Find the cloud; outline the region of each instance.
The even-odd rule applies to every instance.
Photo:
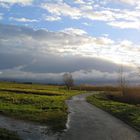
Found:
[[[0,7],[9,9],[10,7],[10,5],[9,4],[4,2],[0,2]]]
[[[46,3],[42,4],[42,6],[41,7],[45,9],[51,13],[52,14],[59,16],[64,15],[64,16],[68,16],[74,19],[78,19],[81,15],[81,13],[79,9],[75,7],[71,7],[71,6],[65,3],[60,2],[58,3]]]
[[[113,17],[113,13],[110,11],[105,10],[101,11],[94,11],[93,8],[92,3],[88,4],[88,3],[80,6],[78,9],[78,7],[74,7],[69,5],[66,3],[58,2],[60,3],[46,3],[42,4],[41,8],[45,9],[52,14],[60,16],[67,16],[73,19],[86,18],[93,20],[97,20],[106,21],[115,19]],[[76,1],[76,3],[80,3],[80,4],[84,2],[82,1]]]
[[[44,16],[43,19],[45,19],[47,21],[57,21],[61,20],[61,17],[57,16]]]
[[[35,19],[23,18],[25,17],[20,18],[10,17],[9,19],[14,21],[21,22],[37,22],[39,21]]]
[[[123,29],[140,29],[140,22],[132,22],[128,21],[130,22],[122,21],[114,21],[116,22],[111,22],[107,24],[109,25]]]
[[[91,26],[91,24],[86,22],[83,22],[85,23],[81,23],[86,26]]]
[[[140,9],[137,7],[140,7],[140,2],[135,0],[118,0],[120,1],[114,0],[105,0],[101,2],[94,1],[88,0],[87,1],[83,0],[79,0],[67,2],[62,1],[64,0],[61,0],[57,1],[45,1],[40,3],[39,7],[40,7],[48,11],[50,15],[43,16],[43,20],[50,21],[56,21],[63,20],[63,17],[68,17],[74,20],[84,19],[92,20],[89,22],[94,21],[98,21],[103,22],[108,25],[122,29],[133,29],[140,30],[140,24],[139,26],[140,20]],[[0,0],[0,6],[3,7],[8,8],[8,6],[16,3],[25,5],[33,3],[33,0],[13,0],[9,1],[7,0]],[[107,4],[109,3],[113,4],[115,2],[120,2],[118,3],[128,4],[132,5],[133,9],[129,8],[124,9],[122,8],[112,8]],[[26,18],[22,17],[22,18],[15,17],[11,17],[11,20],[14,20],[20,22],[37,22],[37,20],[35,19]]]
[[[70,55],[74,55],[93,57],[98,57],[104,59],[108,59],[120,63],[123,58],[124,63],[130,63],[131,59],[135,59],[137,62],[139,59],[139,54],[140,50],[138,49],[139,44],[135,44],[132,42],[130,46],[129,44],[129,49],[127,46],[123,47],[122,46],[123,39],[122,41],[117,41],[117,42],[111,39],[106,36],[98,37],[93,37],[88,35],[84,30],[72,28],[67,28],[58,32],[52,32],[44,30],[35,30],[25,27],[23,27],[0,25],[1,26],[0,30],[1,34],[0,42],[1,48],[1,52],[4,51],[16,52],[20,53],[24,52],[28,52],[32,53],[32,51],[37,50],[33,53],[36,54],[40,53],[45,55],[48,54],[56,54],[61,56]]]
[[[0,3],[5,2],[6,3],[15,4],[16,3],[26,5],[30,4],[34,1],[32,0],[0,0]]]
[[[138,46],[132,42],[125,40],[120,42],[116,42],[112,40],[107,37],[92,37],[86,34],[87,33],[80,29],[69,28],[71,29],[65,29],[65,31],[53,32],[45,30],[34,30],[30,28],[26,27],[22,27],[7,25],[0,24],[0,69],[1,73],[0,78],[22,79],[29,80],[36,80],[51,81],[52,78],[54,83],[55,79],[60,82],[62,79],[62,75],[66,72],[72,72],[77,81],[81,81],[85,79],[87,83],[95,79],[101,81],[102,79],[111,80],[115,79],[115,74],[118,71],[119,65],[113,62],[119,62],[123,59],[124,62],[128,64],[132,59],[139,61],[139,54],[140,50]],[[128,67],[125,67],[127,71],[132,70]]]
[[[78,6],[74,6],[71,4],[70,4],[63,2],[58,2],[54,3],[52,2],[48,3],[48,2],[42,4],[41,6],[44,10],[45,9],[55,17],[61,17],[66,16],[71,18],[72,19],[77,19],[75,20],[82,19],[87,19],[95,21],[103,21],[109,25],[112,26],[125,29],[124,24],[126,24],[126,28],[140,29],[139,25],[140,19],[140,14],[139,16],[140,11],[138,8],[131,10],[133,9],[121,9],[106,7],[106,5],[110,2],[117,2],[114,0],[115,1],[111,0],[107,1],[106,2],[105,6],[102,6],[99,1],[98,4],[96,2],[84,1],[79,0],[74,2],[77,4],[78,4]],[[132,0],[129,1],[121,0],[118,2],[128,3],[132,4],[137,3],[137,7],[139,2]]]
[[[124,9],[126,10],[118,10],[117,13],[119,14],[114,14],[114,16],[115,20],[109,21],[107,23],[108,25],[116,27],[123,29],[135,29],[139,30],[140,28],[140,17],[139,13],[140,11],[138,9],[134,10],[128,10]]]
[[[0,78],[6,79],[10,79],[15,80],[15,79],[29,81],[40,81],[49,82],[51,83],[62,82],[62,75],[66,72],[71,72],[76,82],[81,82],[79,81],[86,83],[90,82],[103,81],[112,80],[116,81],[117,78],[118,80],[118,72],[119,66],[116,64],[111,63],[111,62],[96,58],[81,57],[71,56],[67,57],[63,57],[55,55],[47,56],[33,56],[35,57],[33,58],[37,60],[32,60],[29,55],[25,54],[12,56],[8,54],[4,54],[0,57],[4,60],[0,62],[1,66],[3,65],[5,61],[7,61],[6,65],[10,67],[0,68],[1,73]],[[128,68],[127,67],[126,72],[127,72],[132,69]],[[13,61],[15,63],[10,63]]]
[[[13,70],[9,70],[1,71],[0,75],[0,79],[8,79],[12,80],[29,81],[37,82],[54,83],[62,83],[63,81],[63,76],[64,72],[56,73],[51,73],[53,72],[47,73],[40,73],[38,72],[36,73],[24,71],[21,71],[17,69],[11,69]],[[72,72],[71,73],[74,79],[75,83],[84,83],[97,84],[101,84],[101,83],[106,85],[109,84],[118,84],[118,80],[119,74],[116,70],[116,73],[115,71],[110,73],[111,72],[103,72],[99,70],[93,69],[89,69],[91,70],[80,70]],[[127,71],[123,73],[126,75],[126,79],[132,82],[138,82],[139,80],[135,71],[132,72],[132,68],[130,73],[130,71]]]
[[[137,0],[111,0],[115,2],[119,2],[132,5],[140,4],[140,2]]]
[[[114,13],[108,10],[98,11],[94,11],[90,10],[92,11],[84,11],[83,13],[83,17],[86,18],[93,20],[104,21],[110,21],[115,20],[114,15]]]
[[[86,35],[87,33],[87,32],[81,29],[73,28],[65,28],[65,29],[61,31],[68,34],[70,34],[75,35],[73,34],[78,35]]]
[[[85,4],[85,1],[83,0],[75,0],[75,3],[81,4]]]

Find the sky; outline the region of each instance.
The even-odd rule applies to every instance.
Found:
[[[66,72],[71,72],[76,82],[83,83],[106,83],[118,80],[118,72],[120,68],[120,64],[124,66],[124,73],[129,81],[136,81],[140,79],[138,74],[140,65],[140,10],[140,0],[0,0],[0,79],[15,79],[29,81],[36,81],[52,83],[62,82],[62,75]]]

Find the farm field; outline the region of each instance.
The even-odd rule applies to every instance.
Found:
[[[52,86],[48,85],[32,84],[21,84],[9,82],[0,82],[0,114],[12,117],[18,119],[26,120],[27,121],[31,121],[48,125],[53,132],[61,131],[65,128],[65,124],[67,119],[67,107],[64,101],[74,95],[81,93],[80,91],[74,90],[69,90],[71,91],[66,90],[63,86]]]

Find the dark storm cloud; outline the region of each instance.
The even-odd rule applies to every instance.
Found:
[[[100,39],[96,39],[85,35],[80,35],[62,32],[52,32],[44,30],[34,30],[30,28],[26,27],[22,27],[10,25],[6,25],[0,24],[0,78],[12,79],[16,79],[35,80],[40,81],[45,80],[49,82],[59,82],[62,80],[62,76],[64,72],[71,72],[77,81],[81,81],[88,82],[93,80],[91,79],[101,80],[105,81],[106,80],[112,80],[117,79],[119,66],[113,62],[105,60],[100,58],[94,57],[94,54],[96,57],[96,48],[92,57],[85,56],[81,50],[77,49],[77,46],[81,46],[81,48],[88,43],[94,43],[98,45],[104,44]],[[126,71],[132,70],[130,67],[125,67]]]
[[[118,65],[113,63],[106,60],[101,59],[97,58],[92,58],[84,57],[78,56],[80,57],[74,56],[70,56],[64,57],[66,56],[50,55],[52,56],[36,57],[36,61],[33,63],[24,68],[24,71],[37,72],[43,73],[47,72],[49,73],[53,72],[55,73],[68,72],[72,72],[82,70],[91,70],[93,69],[98,70],[102,72],[115,72],[119,71],[119,67]],[[126,69],[130,69],[129,67]]]
[[[23,54],[24,55],[20,54],[16,54],[4,53],[0,53],[0,70],[9,69],[16,67],[18,67],[20,65],[25,65],[30,64],[29,59],[31,61],[32,60],[31,56]]]

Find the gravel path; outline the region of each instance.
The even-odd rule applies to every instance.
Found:
[[[62,139],[63,140],[140,140],[140,133],[135,130],[116,118],[107,113],[92,105],[91,105],[85,101],[85,98],[91,94],[81,94],[83,95],[78,95],[73,97],[72,99],[67,101],[67,103],[69,107],[69,111],[70,113],[68,118],[67,127],[68,127],[67,131],[63,134]]]

